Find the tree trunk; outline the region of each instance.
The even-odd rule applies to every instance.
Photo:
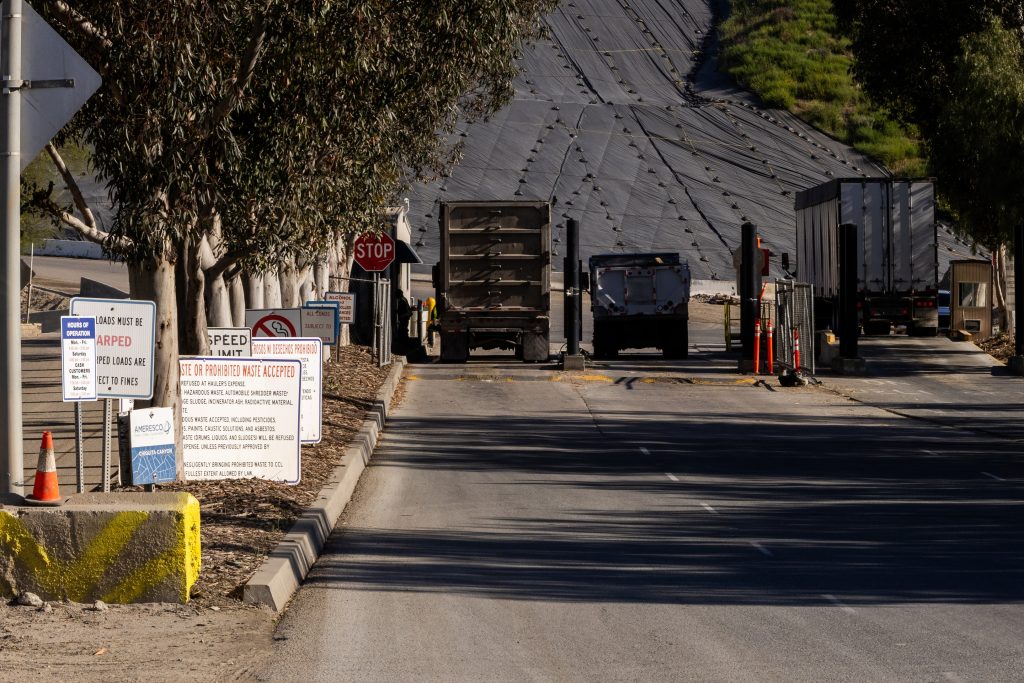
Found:
[[[202,240],[189,244],[187,269],[188,273],[188,289],[186,315],[187,335],[182,344],[182,350],[185,355],[193,355],[204,356],[209,354],[209,346],[206,304],[206,279],[202,256]]]
[[[263,275],[264,293],[264,308],[269,309],[282,308],[282,295],[279,278],[277,274],[276,270],[270,270]]]
[[[994,286],[994,297],[999,327],[1001,331],[1008,331],[1008,314],[1006,296],[1006,257],[1007,245],[1001,244],[994,254],[993,282]]]
[[[297,260],[298,268],[298,273],[297,278],[298,282],[299,302],[300,306],[305,305],[305,303],[316,298],[315,294],[316,288],[314,278],[314,271],[315,265],[303,260]]]
[[[280,286],[281,306],[285,308],[294,308],[300,305],[299,299],[300,295],[298,277],[298,271],[296,267],[294,258],[289,258],[279,268],[278,275]]]
[[[157,406],[173,408],[176,417],[180,416],[179,366],[178,309],[177,305],[176,266],[181,259],[175,255],[170,245],[165,245],[165,258],[129,267],[130,292],[133,299],[153,301],[156,306],[154,368],[154,393],[151,401],[138,401],[139,407]],[[176,469],[178,480],[184,480],[181,419],[175,419]]]
[[[245,288],[245,301],[248,309],[264,309],[264,278],[260,275],[247,274],[243,276],[243,285]]]
[[[244,277],[240,272],[228,282],[229,295],[231,312],[232,326],[237,327],[245,327],[246,294],[243,281]]]
[[[315,295],[318,299],[322,299],[325,293],[330,290],[330,267],[329,257],[319,260],[314,268],[314,286],[316,291]]]
[[[233,327],[233,320],[232,303],[230,299],[228,287],[222,275],[207,279],[206,288],[207,322],[210,327]]]

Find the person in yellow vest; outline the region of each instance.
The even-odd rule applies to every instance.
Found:
[[[438,314],[435,297],[428,297],[425,302],[428,312],[428,320],[427,329],[428,345],[432,347],[434,342],[434,334],[438,318]]]

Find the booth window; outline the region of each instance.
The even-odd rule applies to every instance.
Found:
[[[958,302],[959,307],[986,307],[987,289],[986,283],[970,282],[959,282]]]

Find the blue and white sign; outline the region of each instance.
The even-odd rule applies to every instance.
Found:
[[[63,402],[97,401],[96,345],[96,321],[94,317],[61,316],[61,353]]]
[[[173,407],[132,410],[129,414],[129,421],[131,452],[130,484],[135,485],[158,484],[176,481],[175,425]]]
[[[325,346],[335,346],[340,335],[340,303],[335,301],[310,301],[305,304],[302,314],[302,337],[318,337],[322,339]]]

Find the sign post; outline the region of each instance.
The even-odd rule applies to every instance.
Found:
[[[70,315],[95,317],[96,323],[96,366],[97,396],[104,399],[102,483],[104,493],[110,491],[110,480],[113,398],[128,399],[152,399],[154,385],[155,303],[150,301],[103,299],[75,297],[70,302]]]
[[[0,495],[22,495],[24,482],[21,367],[20,288],[20,172],[99,87],[101,79],[78,54],[22,0],[4,0],[2,8],[4,39],[0,56],[0,73],[3,79],[0,95],[0,158],[0,189],[4,194],[0,224],[0,334],[4,347],[0,363],[0,394],[4,399],[0,413]],[[26,124],[22,126],[23,112]]]

